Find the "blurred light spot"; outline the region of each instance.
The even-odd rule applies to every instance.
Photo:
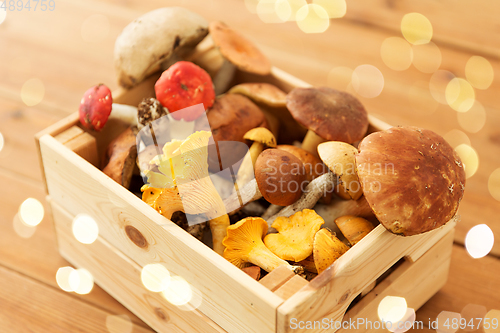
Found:
[[[387,296],[378,304],[378,316],[381,321],[385,322],[389,322],[395,323],[403,319],[407,311],[407,304],[405,298],[401,297],[393,296]]]
[[[466,236],[465,241],[465,245],[466,249],[470,256],[476,259],[481,258],[485,256],[490,252],[493,247],[494,243],[494,235],[491,229],[485,224],[481,224],[473,227],[469,230]]]
[[[494,77],[494,72],[492,66],[488,60],[480,56],[472,56],[466,64],[465,69],[465,74],[467,79],[472,86],[478,89],[486,89],[490,86],[493,81]]]
[[[389,331],[395,333],[403,333],[411,329],[412,328],[416,318],[415,310],[412,308],[407,308],[407,310],[404,316],[398,322],[384,323]]]
[[[133,324],[129,316],[128,316],[124,314],[122,315],[108,315],[106,318],[106,327],[110,333],[132,333],[133,329]]]
[[[34,198],[28,198],[20,205],[19,212],[19,218],[27,225],[32,226],[36,226],[43,220],[44,216],[44,208],[40,201]]]
[[[351,82],[353,70],[347,67],[340,66],[334,68],[328,73],[327,82],[328,86],[335,88],[339,90],[346,90],[348,86]]]
[[[108,19],[105,15],[99,14],[95,14],[88,17],[83,23],[81,27],[81,33],[82,39],[86,42],[92,42],[96,43],[105,40],[109,33],[110,29],[110,23]]]
[[[451,147],[455,149],[457,147],[462,144],[471,145],[471,142],[468,136],[463,132],[457,129],[454,129],[448,132],[443,136],[446,141],[451,145]]]
[[[476,328],[478,328],[479,323],[478,321],[482,318],[484,318],[487,313],[487,310],[485,306],[473,304],[468,304],[462,309],[461,313],[461,317],[468,323],[475,323],[472,325],[468,325],[462,329],[466,332],[476,331]]]
[[[411,106],[413,110],[423,115],[429,115],[433,113],[437,108],[439,104],[433,97],[429,89],[427,81],[417,81],[410,89],[408,95],[409,101]]]
[[[255,14],[257,13],[257,6],[259,2],[259,0],[244,0],[245,4],[245,5],[247,9],[250,13]]]
[[[468,111],[464,112],[457,112],[457,116],[458,122],[463,129],[471,133],[476,133],[480,131],[484,126],[486,122],[486,114],[485,110],[483,106],[480,102],[476,100],[474,104]]]
[[[257,14],[262,21],[266,23],[282,23],[287,20],[286,19],[284,20],[279,17],[276,11],[277,0],[260,0],[256,8]]]
[[[99,234],[99,229],[97,224],[95,220],[90,216],[86,214],[78,214],[73,220],[72,227],[72,231],[75,238],[80,242],[84,244],[92,244],[97,238]]]
[[[165,290],[171,283],[171,277],[169,271],[161,264],[149,264],[144,266],[141,273],[141,280],[145,288],[153,292],[160,292]]]
[[[172,304],[178,306],[186,305],[191,300],[193,293],[189,283],[179,276],[175,276],[171,278],[170,284],[162,293],[165,298]]]
[[[438,70],[432,75],[430,79],[429,86],[431,93],[435,100],[442,104],[448,105],[447,104],[445,93],[449,82],[455,77],[451,72],[443,70]]]
[[[402,38],[398,37],[387,37],[383,42],[381,46],[380,54],[382,59],[386,66],[394,70],[400,71],[405,70],[409,68],[412,62],[413,54],[411,46],[407,41]]]
[[[299,27],[303,32],[308,33],[321,33],[327,30],[330,22],[327,11],[321,6],[314,4],[308,4],[301,7],[297,12],[296,17],[297,23]]]
[[[460,325],[455,326],[451,324],[456,321],[459,325],[461,317],[460,313],[444,311],[441,312],[440,312],[436,319],[436,322],[438,326],[437,330],[437,333],[453,333],[457,332],[460,327]]]
[[[413,56],[413,65],[420,71],[426,73],[433,73],[437,71],[441,64],[442,58],[441,52],[438,46],[431,42],[427,43],[428,44],[414,45],[412,46]]]
[[[72,271],[69,275],[69,284],[71,288],[75,293],[80,294],[88,294],[93,289],[94,283],[94,279],[92,275],[88,270],[84,269],[78,269]]]
[[[366,64],[358,66],[353,72],[352,77],[352,85],[355,91],[360,95],[367,98],[373,98],[378,96],[382,92],[384,85],[384,79],[383,75],[379,69],[371,65]]]
[[[43,100],[45,93],[45,88],[43,82],[37,78],[33,78],[26,81],[23,85],[21,89],[21,98],[24,103],[28,106],[34,106],[38,104]]]
[[[4,138],[1,132],[0,133],[0,152],[3,150],[5,141],[4,142]]]
[[[446,88],[445,94],[447,102],[451,108],[459,112],[466,112],[471,108],[475,101],[475,93],[473,87],[465,79],[459,78],[453,78],[448,84]]]
[[[180,310],[185,311],[192,311],[198,309],[202,303],[202,295],[200,291],[196,288],[191,285],[189,285],[191,289],[192,294],[191,298],[188,302],[183,305],[178,306]]]
[[[0,23],[1,25],[4,21],[6,17],[7,10],[0,9]],[[7,5],[5,4],[4,1],[0,2],[0,7],[5,6]]]
[[[340,18],[345,16],[347,7],[346,4],[345,0],[313,0],[313,4],[317,4],[325,9],[327,13],[329,18]]]
[[[276,14],[282,22],[289,21],[292,16],[292,9],[288,0],[277,0],[275,4],[275,8]]]
[[[483,325],[484,333],[498,333],[500,326],[500,310],[493,309],[488,312],[484,318],[483,323]]]
[[[17,235],[21,237],[26,239],[32,237],[34,234],[36,230],[36,226],[30,226],[25,224],[19,217],[19,213],[14,216],[13,223],[13,228]]]
[[[488,182],[488,187],[489,191],[493,198],[499,201],[500,201],[500,168],[497,168],[497,169],[493,171],[489,177]]]
[[[402,33],[406,40],[412,44],[418,45],[423,44],[430,42],[433,34],[433,30],[432,25],[428,19],[423,15],[419,13],[409,13],[404,16],[401,22],[401,29]]]
[[[75,271],[72,267],[66,266],[67,267],[63,267],[59,268],[56,274],[56,281],[59,287],[64,291],[69,292],[73,292],[74,290],[71,286],[69,280],[70,274],[74,271]]]
[[[291,21],[296,21],[297,19],[297,13],[299,9],[308,4],[307,3],[305,0],[287,0],[288,4],[290,5],[291,11],[291,15],[289,19]]]
[[[455,150],[463,163],[466,175],[466,179],[472,177],[476,173],[479,164],[479,160],[477,152],[470,145],[462,144],[455,148]]]

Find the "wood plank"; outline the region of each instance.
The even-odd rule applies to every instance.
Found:
[[[68,266],[68,262],[59,255],[49,206],[45,202],[45,192],[41,183],[26,180],[14,174],[0,170],[0,182],[2,186],[0,192],[0,237],[0,265],[8,268],[54,288],[58,288],[55,278],[58,268]],[[15,231],[13,225],[15,216],[18,212],[20,204],[28,197],[32,197],[40,201],[45,206],[45,217],[37,227],[33,235],[29,238],[21,238]],[[73,298],[81,300],[96,307],[105,309],[109,312],[116,314],[126,314],[131,317],[134,322],[144,325],[144,323],[96,285],[93,290],[87,295],[70,294]],[[31,166],[36,169],[36,165]]]
[[[50,332],[55,333],[78,332],[111,332],[105,324],[114,314],[97,308],[71,296],[61,290],[56,289],[22,275],[4,267],[0,266],[0,284],[5,287],[0,294],[0,320],[3,332]],[[130,332],[141,333],[152,332],[151,330],[130,322],[125,328],[130,328]]]
[[[220,333],[225,332],[212,321],[195,309],[187,311],[169,303],[161,294],[149,291],[144,287],[141,281],[141,267],[121,253],[100,237],[91,244],[82,244],[75,239],[72,232],[72,222],[74,217],[70,215],[56,203],[51,202],[60,250],[63,256],[78,267],[84,268],[91,272],[97,284],[101,286],[116,299],[121,302],[158,332],[193,332]]]
[[[171,272],[182,277],[200,291],[205,301],[200,306],[199,310],[228,331],[244,331],[275,332],[275,310],[282,300],[266,288],[208,248],[179,227],[163,217],[141,200],[105,175],[90,168],[88,163],[46,134],[40,140],[47,181],[51,198],[66,209],[73,215],[87,213],[95,219],[99,226],[100,235],[112,245],[142,266],[157,262],[165,263]],[[129,238],[126,227],[135,229],[144,241],[145,247],[139,247]],[[232,313],[237,315],[227,316],[227,309],[231,309]]]
[[[285,300],[289,299],[291,296],[297,292],[299,292],[301,288],[305,287],[309,282],[305,279],[302,277],[298,275],[294,275],[292,278],[287,281],[275,291],[275,294]]]
[[[279,266],[279,267],[275,269],[260,280],[259,282],[267,288],[272,291],[274,291],[280,287],[286,282],[292,278],[295,274],[289,269],[283,266]]]

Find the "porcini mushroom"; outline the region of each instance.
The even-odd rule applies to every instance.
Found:
[[[201,16],[182,7],[167,7],[154,10],[143,15],[126,26],[115,42],[114,55],[115,68],[120,85],[127,88],[137,85],[147,76],[160,69],[162,63],[168,60],[173,54],[191,49],[199,43],[208,33],[208,22]]]
[[[227,228],[227,235],[222,242],[225,247],[223,256],[230,262],[239,268],[243,268],[252,264],[256,265],[269,272],[282,265],[294,270],[295,268],[286,261],[280,258],[270,251],[265,245],[262,240],[267,232],[267,222],[259,217],[248,217],[232,225]]]
[[[456,152],[442,137],[432,131],[415,127],[395,127],[384,131],[372,133],[363,139],[359,146],[360,153],[356,155],[356,160],[358,175],[365,196],[380,223],[390,231],[399,235],[408,236],[426,232],[440,227],[450,220],[456,213],[464,192],[465,184],[465,175],[464,166]]]
[[[309,129],[302,143],[302,148],[317,156],[316,149],[319,143],[326,141],[340,141],[348,143],[352,143],[362,139],[368,128],[368,120],[367,113],[365,109],[358,99],[346,92],[339,91],[328,87],[322,87],[318,88],[294,88],[287,96],[287,108],[298,123]]]
[[[364,217],[368,218],[373,216],[374,214],[372,209],[364,196],[363,196],[357,200],[334,200],[329,204],[317,204],[314,208],[317,213],[326,221],[325,226],[331,229],[335,228],[334,220],[342,216],[351,215],[360,217]]]
[[[346,215],[335,219],[335,223],[339,229],[352,246],[358,242],[370,232],[374,227],[372,223],[364,218],[350,215]]]
[[[105,166],[102,171],[111,178],[126,188],[130,186],[131,179],[136,162],[137,155],[136,142],[136,137],[132,128],[128,128],[108,145],[104,162]]]
[[[286,107],[286,98],[287,94],[277,87],[271,84],[267,83],[255,83],[251,82],[249,83],[243,83],[233,86],[227,93],[234,93],[241,94],[249,98],[255,102],[264,104],[273,107]]]
[[[314,238],[313,255],[314,260],[318,274],[322,273],[326,269],[350,248],[343,243],[333,234],[327,229],[323,228],[317,232]]]
[[[237,181],[238,187],[242,186],[252,179],[254,175],[254,168],[257,158],[262,151],[267,147],[276,147],[276,140],[273,134],[266,128],[261,127],[257,127],[246,132],[243,138],[246,140],[252,141],[252,145],[250,146],[249,150],[243,159],[237,174]]]
[[[274,254],[283,259],[298,262],[307,258],[313,251],[313,241],[316,233],[324,223],[324,220],[312,210],[306,209],[296,213],[289,217],[278,217],[271,226],[279,232],[266,235],[264,239],[264,243]]]

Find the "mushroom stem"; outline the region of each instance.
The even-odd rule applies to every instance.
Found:
[[[260,267],[266,271],[269,272],[282,265],[284,265],[292,270],[294,268],[288,262],[280,258],[269,250],[264,244],[262,244],[253,248],[249,254],[248,261]]]
[[[302,144],[302,149],[303,149],[315,155],[316,156],[318,156],[317,147],[319,144],[325,142],[326,140],[319,136],[314,132],[312,130],[308,130],[305,137],[304,138]]]
[[[334,179],[333,174],[329,172],[313,180],[306,186],[305,190],[300,199],[293,204],[285,207],[276,214],[267,219],[268,225],[269,226],[268,233],[273,233],[277,232],[274,228],[270,228],[275,219],[280,216],[288,217],[304,209],[310,209],[314,207],[319,199],[326,193],[332,191],[334,184]]]
[[[341,216],[350,215],[365,217],[369,217],[374,214],[371,208],[363,195],[360,199],[356,200],[334,200],[331,204],[327,205],[318,204],[315,208],[316,212],[326,221],[325,226],[333,230],[337,229],[333,221]]]
[[[252,143],[252,144],[249,150],[244,157],[241,164],[237,174],[237,183],[239,187],[243,187],[246,184],[253,178],[254,174],[254,170],[255,162],[258,156],[264,149],[264,144],[256,141]]]
[[[283,206],[282,206],[271,204],[267,209],[262,215],[261,218],[265,219],[266,220],[276,214],[282,209],[283,209]]]
[[[112,110],[108,119],[117,119],[122,121],[133,126],[137,126],[138,122],[137,113],[137,108],[132,106],[122,104],[114,103],[112,105]]]
[[[251,202],[262,198],[262,195],[258,187],[255,179],[252,180],[239,189],[237,192],[234,192],[228,197],[224,200],[224,205],[226,209],[229,214],[234,214],[242,208],[242,206],[249,202]],[[239,201],[241,197],[241,202]]]
[[[226,237],[227,233],[227,228],[230,224],[229,218],[227,214],[223,214],[222,216],[216,217],[209,220],[209,225],[212,233],[213,249],[214,251],[222,256],[224,252],[225,247],[222,243],[222,240]]]

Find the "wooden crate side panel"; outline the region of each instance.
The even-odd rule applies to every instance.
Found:
[[[204,302],[198,309],[227,331],[247,332],[256,330],[260,332],[275,332],[277,307],[283,300],[211,250],[172,222],[163,217],[133,194],[90,165],[86,161],[63,146],[50,136],[45,136],[40,139],[43,161],[50,195],[52,199],[73,215],[85,213],[93,217],[99,225],[100,235],[108,242],[141,266],[152,263],[161,262],[173,273],[184,278],[202,293]]]
[[[424,234],[408,237],[397,236],[389,232],[381,225],[377,227],[326,270],[286,301],[278,308],[277,323],[278,332],[306,332],[306,330],[291,329],[289,323],[292,318],[299,320],[320,320],[328,318],[338,321],[342,319],[348,307],[357,295],[401,258],[407,256],[411,256],[422,248],[428,249],[434,245],[454,227],[456,223],[454,219],[441,228]]]
[[[72,222],[74,217],[67,212],[54,202],[50,202],[52,209],[61,255],[78,268],[85,268],[93,275],[95,282],[121,303],[126,306],[146,323],[158,332],[196,332],[219,333],[226,332],[204,315],[197,310],[185,311],[176,306],[171,304],[159,293],[150,292],[141,285],[141,267],[129,259],[100,237],[93,244],[82,244],[75,239],[72,233]]]

